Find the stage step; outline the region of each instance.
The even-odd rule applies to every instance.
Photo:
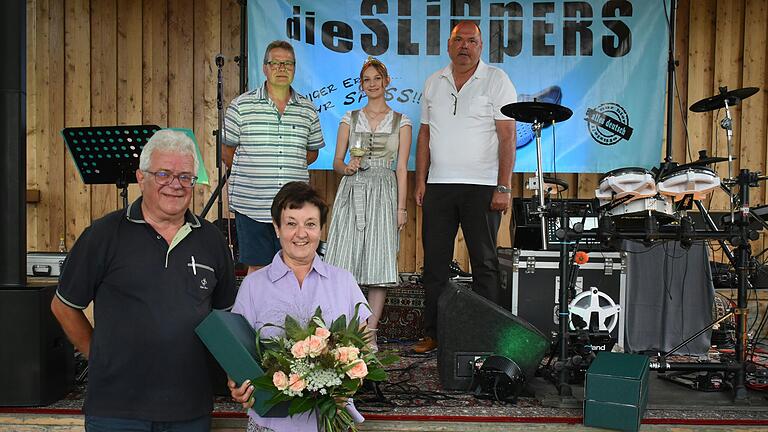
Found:
[[[366,422],[359,428],[360,432],[386,431],[395,432],[423,432],[432,431],[455,432],[477,431],[482,432],[504,432],[512,430],[544,432],[596,431],[600,429],[586,427],[579,424],[545,423],[461,422],[427,421],[406,421],[372,420]],[[0,414],[0,432],[83,432],[83,417],[79,415],[19,414]],[[737,426],[667,425],[643,424],[642,431],[669,432],[746,431],[766,431],[762,426]],[[246,428],[246,418],[214,418],[211,432],[244,432]]]

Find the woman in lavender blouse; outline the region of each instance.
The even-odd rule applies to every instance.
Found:
[[[322,309],[324,321],[331,322],[343,314],[350,318],[354,313],[356,304],[367,302],[351,273],[326,263],[316,254],[322,230],[327,218],[328,207],[316,191],[304,182],[291,182],[282,187],[274,199],[271,209],[273,224],[280,242],[282,250],[276,254],[271,264],[247,276],[241,285],[232,311],[243,315],[256,330],[269,323],[278,324],[283,323],[286,315],[290,315],[303,324],[307,323],[319,305]],[[283,418],[262,418],[249,408],[248,431],[306,432],[318,430],[316,415],[309,413]],[[248,408],[253,388],[247,380],[238,388],[233,381],[229,380],[229,386],[233,399]],[[281,335],[283,329],[269,326],[262,329],[261,336],[267,338]],[[364,322],[370,315],[369,309],[363,305],[358,312],[360,321]],[[353,417],[360,417],[352,405],[346,405]]]

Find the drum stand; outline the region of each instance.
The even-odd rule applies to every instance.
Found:
[[[726,87],[719,87],[720,94],[694,103],[689,109],[694,112],[704,112],[724,108],[725,116],[719,124],[726,131],[728,158],[728,185],[720,185],[730,198],[730,225],[725,232],[719,231],[716,225],[700,200],[694,200],[709,228],[709,232],[687,232],[680,235],[689,237],[688,242],[693,237],[718,241],[727,257],[737,272],[738,287],[736,307],[723,317],[716,320],[669,351],[661,355],[657,362],[651,362],[651,368],[661,373],[668,371],[722,371],[733,375],[730,382],[735,402],[748,403],[746,383],[748,339],[747,330],[748,311],[747,306],[747,291],[750,284],[748,278],[751,259],[751,247],[749,242],[759,237],[757,231],[749,229],[750,215],[754,216],[766,228],[766,224],[749,209],[749,188],[758,186],[758,181],[767,179],[745,169],[740,170],[736,179],[732,177],[733,168],[732,143],[733,130],[730,107],[758,92],[758,88],[746,88],[728,91]],[[735,359],[721,364],[707,363],[677,362],[669,363],[667,358],[685,345],[721,322],[732,317],[736,320],[736,336]],[[738,186],[738,195],[734,194],[729,186]],[[736,249],[732,250],[726,243],[726,239]],[[716,158],[712,158],[709,162],[717,162]]]
[[[541,136],[541,132],[543,124],[536,119],[532,125],[532,130],[534,131],[537,156],[537,170],[536,174],[537,178],[537,191],[539,206],[537,211],[540,217],[542,245],[542,249],[545,250],[548,248],[548,239],[546,223],[547,219],[547,215],[544,191],[544,180],[542,159]]]
[[[569,119],[573,113],[570,109],[556,104],[539,102],[535,100],[531,102],[518,102],[504,106],[501,110],[503,114],[520,122],[531,123],[535,136],[537,160],[537,186],[539,206],[536,213],[540,216],[541,226],[542,248],[546,250],[548,246],[547,223],[548,216],[557,216],[561,217],[562,236],[560,252],[560,272],[559,337],[560,348],[555,368],[558,369],[558,395],[553,399],[547,398],[542,402],[548,406],[571,407],[578,407],[579,403],[573,396],[568,380],[573,363],[568,357],[569,351],[569,311],[568,307],[569,291],[568,277],[570,273],[569,258],[570,254],[569,239],[581,236],[580,232],[576,233],[567,226],[569,222],[567,204],[560,215],[554,215],[551,207],[545,202],[543,164],[541,137],[541,131],[545,122],[554,124]]]
[[[577,227],[573,230],[569,228],[569,220],[567,200],[563,205],[560,215],[560,228],[558,237],[561,242],[560,247],[560,278],[558,314],[559,325],[558,334],[558,357],[554,367],[557,372],[557,379],[555,383],[558,393],[544,398],[541,403],[545,406],[549,406],[565,408],[575,408],[580,406],[578,400],[574,397],[569,380],[571,370],[578,366],[569,357],[569,297],[571,266],[570,257],[571,253],[570,240],[578,240],[582,230]],[[541,224],[542,248],[546,250],[548,245],[548,232],[547,228],[548,218],[552,216],[557,217],[545,201],[544,190],[544,179],[542,163],[541,134],[543,123],[535,121],[532,126],[535,136],[537,155],[537,175],[539,202],[539,210]]]
[[[737,271],[738,286],[736,307],[725,316],[714,321],[667,352],[660,355],[657,361],[651,362],[650,368],[661,373],[669,371],[722,371],[732,375],[730,382],[735,402],[748,403],[746,383],[748,341],[747,329],[748,314],[747,303],[749,283],[748,277],[751,258],[751,247],[749,242],[759,238],[757,231],[749,228],[752,213],[749,207],[749,188],[757,186],[759,181],[768,179],[746,169],[742,169],[736,178],[728,181],[733,185],[738,186],[738,195],[734,197],[734,202],[739,209],[731,220],[730,225],[725,231],[719,231],[713,220],[699,200],[695,201],[710,229],[706,231],[684,230],[677,232],[659,232],[650,237],[647,233],[614,231],[601,233],[611,239],[652,240],[679,240],[684,243],[694,240],[718,240]],[[735,316],[737,337],[735,349],[735,359],[722,363],[678,362],[668,362],[668,358],[678,350],[716,325]],[[726,241],[736,248],[731,250]]]
[[[580,407],[580,403],[574,398],[569,379],[573,370],[579,368],[581,362],[569,356],[570,333],[569,335],[570,314],[569,307],[571,286],[570,281],[573,265],[571,258],[572,249],[570,245],[573,239],[577,245],[582,234],[583,225],[576,223],[572,230],[569,226],[569,213],[566,201],[560,214],[560,228],[557,233],[558,238],[561,242],[560,247],[560,261],[559,265],[560,277],[558,315],[558,342],[557,359],[553,368],[557,373],[555,383],[558,393],[544,398],[542,402],[543,406],[566,408]]]
[[[651,362],[651,369],[663,373],[667,371],[722,371],[732,373],[733,377],[730,382],[733,391],[734,401],[748,403],[746,383],[748,339],[747,330],[748,309],[747,304],[749,267],[751,258],[751,247],[749,242],[758,238],[758,232],[749,228],[750,216],[751,212],[749,208],[749,187],[757,187],[758,181],[767,179],[764,177],[759,177],[757,173],[742,169],[733,183],[739,186],[738,204],[740,209],[731,220],[731,225],[728,238],[730,243],[735,247],[735,253],[726,247],[723,240],[720,240],[727,254],[737,271],[738,286],[736,307],[723,317],[719,318],[672,349],[668,352],[661,355],[657,362]],[[722,364],[687,362],[667,362],[667,358],[676,351],[714,326],[731,317],[735,317],[736,325],[736,334],[735,359]],[[704,215],[707,222],[711,229],[716,229],[712,220],[701,203],[697,201],[697,205]]]

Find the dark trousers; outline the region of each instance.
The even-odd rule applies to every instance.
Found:
[[[211,415],[206,415],[195,419],[183,421],[174,421],[160,422],[144,420],[89,416],[85,416],[85,430],[88,432],[209,432],[211,427]]]
[[[454,242],[459,226],[461,226],[469,253],[473,282],[473,291],[498,304],[500,300],[498,277],[498,258],[496,250],[497,235],[501,219],[501,212],[489,210],[495,186],[490,186],[463,184],[427,184],[423,205],[422,237],[424,253],[423,283],[425,291],[425,314],[424,319],[425,335],[435,339],[437,326],[438,300],[449,278],[449,268],[454,252]]]

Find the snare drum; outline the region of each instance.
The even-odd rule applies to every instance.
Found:
[[[595,196],[599,199],[602,205],[621,198],[630,197],[625,201],[628,202],[639,199],[652,197],[657,194],[656,184],[652,174],[644,168],[630,167],[628,168],[622,168],[608,172],[601,180],[599,187],[595,192]]]
[[[709,196],[713,190],[720,186],[720,179],[715,171],[709,168],[701,166],[687,167],[673,171],[659,179],[657,186],[658,191],[662,194],[673,198],[675,202],[682,200],[687,195],[692,195],[693,199],[700,200]]]

